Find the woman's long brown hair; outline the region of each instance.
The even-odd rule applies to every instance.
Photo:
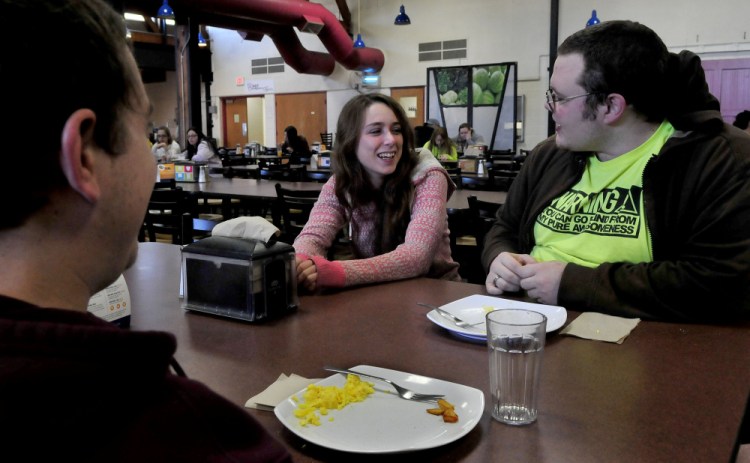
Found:
[[[349,101],[343,108],[338,120],[335,147],[332,157],[332,168],[336,181],[336,196],[347,212],[349,220],[354,210],[375,202],[377,214],[375,244],[375,253],[380,254],[391,251],[404,242],[407,227],[410,220],[410,211],[414,190],[410,175],[417,164],[417,155],[414,151],[414,136],[405,113],[400,104],[390,97],[380,94],[361,94]],[[394,172],[386,177],[381,188],[377,189],[373,186],[357,158],[357,150],[364,123],[366,110],[374,103],[382,103],[392,110],[401,126],[403,138],[402,155]],[[352,223],[352,240],[355,257],[362,257],[361,251],[356,245],[359,232],[357,224]]]

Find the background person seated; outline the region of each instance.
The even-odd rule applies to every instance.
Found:
[[[458,161],[458,154],[455,146],[452,140],[448,136],[446,129],[442,127],[439,127],[434,130],[431,138],[428,142],[424,144],[423,149],[429,151],[440,161]]]
[[[188,143],[186,149],[182,154],[184,159],[196,162],[208,163],[209,168],[222,169],[222,163],[217,151],[207,137],[197,128],[191,126],[186,133]]]
[[[741,112],[737,115],[733,124],[734,126],[743,130],[750,133],[750,111],[746,110]]]
[[[290,164],[303,164],[310,158],[311,154],[308,142],[304,136],[298,135],[297,129],[293,126],[288,126],[285,130],[285,138],[281,148],[283,154],[290,155]]]
[[[156,142],[151,146],[152,153],[156,158],[158,162],[162,162],[171,161],[184,158],[181,153],[181,147],[177,142],[173,140],[171,133],[168,127],[162,126],[157,129]]]
[[[473,129],[468,123],[462,123],[459,127],[459,131],[458,135],[455,140],[456,148],[459,153],[464,153],[469,146],[484,143],[484,138],[480,135],[475,133]]]

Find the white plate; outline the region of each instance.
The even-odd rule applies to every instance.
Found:
[[[429,415],[426,410],[437,406],[429,403],[411,401],[400,398],[390,386],[380,381],[361,378],[374,384],[376,392],[363,401],[350,404],[340,410],[330,410],[328,415],[320,417],[320,426],[308,425],[303,427],[293,413],[298,404],[291,398],[295,396],[301,401],[304,390],[292,395],[274,408],[275,415],[291,432],[308,441],[326,448],[349,452],[368,454],[393,453],[413,451],[441,446],[463,437],[477,425],[484,410],[484,393],[478,389],[441,380],[373,366],[359,365],[350,369],[392,380],[398,384],[421,393],[444,394],[446,400],[454,405],[459,419],[458,423],[444,423],[441,416]],[[315,384],[326,386],[343,386],[346,380],[343,374],[335,374]]]
[[[547,332],[555,331],[563,326],[567,318],[567,311],[564,307],[524,302],[484,295],[472,295],[442,306],[442,309],[469,323],[484,322],[487,311],[514,308],[526,309],[544,314],[547,318]],[[448,330],[454,335],[471,341],[486,342],[486,325],[482,324],[468,328],[461,328],[447,318],[433,310],[427,313],[427,318],[436,324]]]

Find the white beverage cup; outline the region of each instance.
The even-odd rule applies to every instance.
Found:
[[[527,425],[536,421],[538,414],[537,403],[543,351],[545,345],[547,317],[541,313],[522,309],[501,309],[486,314],[487,340],[489,356],[490,388],[492,400],[492,415],[494,419],[509,425]]]

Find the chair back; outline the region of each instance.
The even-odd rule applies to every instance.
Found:
[[[312,209],[321,191],[315,190],[295,190],[282,187],[278,182],[275,186],[277,194],[277,199],[282,219],[281,228],[282,234],[278,241],[280,241],[292,244],[301,231],[308,220]]]
[[[451,179],[456,185],[457,189],[461,189],[463,185],[463,181],[460,167],[454,167],[450,168],[446,167],[445,169]]]
[[[288,181],[287,180],[291,181],[292,173],[289,164],[267,164],[263,165],[260,165],[258,174],[260,179],[280,180]]]
[[[140,238],[144,238],[147,233],[150,242],[157,241],[157,234],[169,235],[173,244],[187,244],[193,242],[193,227],[190,202],[186,192],[179,187],[174,188],[162,188],[153,190],[148,205]]]
[[[333,133],[320,133],[321,143],[325,145],[327,150],[332,150],[334,141]]]
[[[172,178],[170,179],[160,179],[159,181],[155,182],[154,189],[154,190],[165,189],[172,189],[177,188],[177,186],[176,179]]]
[[[472,195],[467,198],[471,215],[472,226],[477,245],[481,254],[483,248],[485,236],[494,223],[500,210],[502,209],[502,204],[479,200],[476,196]]]

